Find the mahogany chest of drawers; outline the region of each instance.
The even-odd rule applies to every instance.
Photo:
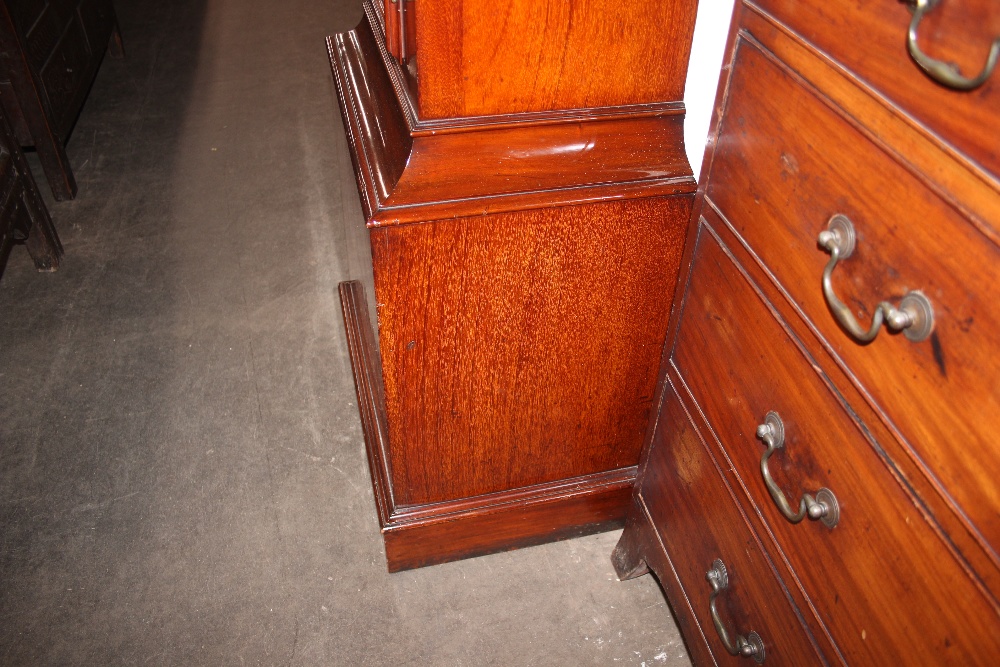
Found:
[[[987,0],[920,2],[750,0],[737,4],[706,158],[673,309],[657,398],[625,532],[612,558],[623,579],[652,570],[662,583],[696,664],[996,664],[1000,649],[1000,308],[1000,73],[988,76],[1000,53],[1000,6]]]
[[[683,89],[693,28],[696,0],[594,0],[590,2],[525,2],[509,0],[421,0],[417,2],[365,2],[365,19],[355,30],[330,38],[328,46],[365,218],[347,221],[354,279],[340,289],[371,472],[389,569],[396,570],[622,526],[653,401],[662,346],[696,185],[683,149]]]

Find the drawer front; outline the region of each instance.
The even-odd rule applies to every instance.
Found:
[[[995,278],[1000,257],[996,247],[941,199],[754,46],[744,41],[740,46],[706,195],[715,204],[903,435],[916,458],[954,498],[989,543],[1000,544],[1000,461],[994,456],[969,456],[969,452],[995,452],[1000,409],[1000,373],[993,372],[1000,349],[1000,282]],[[818,235],[837,212],[853,221],[857,236],[856,249],[832,271],[832,285],[838,297],[854,311],[859,322],[867,326],[879,301],[897,304],[912,289],[927,295],[934,310],[934,329],[929,338],[917,343],[882,331],[870,345],[859,344],[838,325],[824,299],[820,281],[829,257],[817,244]]]
[[[817,609],[817,613],[849,661],[858,664],[887,664],[906,655],[933,656],[936,664],[969,665],[992,661],[1000,650],[1000,619],[894,479],[879,455],[807,359],[705,225],[698,237],[694,271],[683,306],[673,360],[722,444],[733,469]],[[816,495],[822,487],[831,490],[838,501],[841,517],[833,529],[808,518],[793,524],[778,509],[765,484],[760,462],[767,448],[755,432],[771,410],[779,415],[785,431],[784,444],[766,463],[770,474],[795,511],[804,493]]]
[[[855,73],[863,80],[924,124],[935,129],[946,142],[952,144],[994,175],[1000,174],[1000,152],[995,141],[988,140],[1000,127],[1000,71],[995,71],[984,85],[970,92],[957,91],[934,81],[920,70],[907,51],[907,33],[912,16],[905,2],[878,0],[856,0],[852,2],[821,0],[754,0],[754,4],[771,14]],[[939,60],[959,64],[961,74],[971,77],[979,74],[986,62],[991,43],[1000,36],[1000,5],[994,0],[942,0],[926,15],[917,29],[918,45],[926,54]]]
[[[812,646],[799,615],[759,549],[757,541],[736,505],[712,458],[669,386],[641,480],[640,496],[665,547],[675,572],[718,664],[753,665],[752,661],[730,656],[725,649],[713,624],[709,605],[712,588],[706,576],[716,559],[721,559],[727,571],[729,586],[716,597],[717,614],[734,642],[737,634],[749,638],[749,632],[756,632],[763,641],[766,665],[810,665],[824,662]]]

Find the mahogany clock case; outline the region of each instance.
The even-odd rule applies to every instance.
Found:
[[[365,18],[356,29],[327,40],[365,218],[347,223],[357,281],[340,286],[369,459],[390,571],[557,539],[622,525],[650,412],[671,301],[696,185],[684,153],[682,97],[696,2],[596,2],[579,6],[579,16],[564,13],[570,3],[427,2],[416,3],[408,54],[400,59],[390,53],[383,5],[365,2]],[[506,16],[508,24],[485,26],[485,17]]]

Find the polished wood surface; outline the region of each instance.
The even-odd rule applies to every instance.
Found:
[[[865,439],[875,448],[895,483],[904,488],[918,501],[916,507],[928,526],[937,533],[950,553],[994,608],[1000,610],[995,591],[1000,590],[1000,571],[991,557],[992,549],[984,548],[981,533],[970,530],[967,517],[955,512],[954,503],[950,502],[919,461],[915,461],[895,429],[890,428],[880,407],[870,402],[867,390],[855,384],[856,377],[830,355],[828,346],[817,336],[811,322],[792,311],[784,311],[781,324],[796,341],[802,352],[840,396],[843,404],[848,406],[858,423],[864,424]],[[732,229],[731,223],[711,208],[705,208],[703,216],[758,292],[772,306],[787,300],[787,292],[774,282],[770,274]],[[672,363],[666,370],[676,378],[681,377]]]
[[[611,198],[693,193],[695,186],[683,147],[683,105],[676,101],[637,106],[540,113],[466,120],[418,121],[405,89],[389,75],[398,69],[385,50],[380,26],[371,24],[378,14],[370,9],[365,20],[355,31],[330,38],[328,47],[355,162],[365,214],[372,226],[406,223],[565,204],[602,201]]]
[[[701,233],[672,361],[724,447],[727,462],[753,507],[758,508],[775,540],[774,549],[786,559],[814,603],[818,622],[836,637],[848,638],[838,644],[846,661],[857,664],[884,664],[909,651],[934,656],[937,664],[973,664],[976,655],[1000,650],[1000,636],[989,619],[996,612],[950,554],[947,546],[917,508],[921,500],[892,478],[892,465],[883,459],[877,444],[866,439],[868,428],[842,409],[841,397],[830,391],[827,375],[817,372],[816,363],[799,353],[799,341],[783,327],[706,227]],[[768,494],[758,467],[765,447],[754,431],[772,409],[784,420],[785,446],[769,460],[769,470],[795,507],[802,495],[825,487],[835,492],[843,515],[833,530],[817,523],[792,524],[785,520]],[[925,606],[939,610],[932,616],[916,617],[904,611]],[[856,573],[878,571],[878,587]],[[882,563],[904,563],[906,568],[881,568]],[[964,601],[961,607],[949,604],[956,596]],[[849,641],[865,632],[866,642]],[[918,560],[907,557],[914,552],[922,554]]]
[[[648,476],[668,477],[715,460],[733,495],[725,504],[711,498],[711,522],[747,523],[818,652],[797,664],[993,664],[1000,645],[1000,564],[997,557],[998,398],[995,272],[1000,244],[1000,200],[993,137],[997,131],[996,75],[976,92],[958,92],[929,81],[907,54],[904,32],[910,18],[903,4],[762,1],[737,3],[708,147],[677,288],[659,390],[667,402],[650,425],[629,522],[613,561],[623,577],[665,559],[671,568],[649,567],[662,581],[697,664],[741,662],[711,649],[716,639],[691,603],[682,572],[698,559],[681,540],[670,540],[679,523],[704,510],[645,492]],[[817,245],[817,236],[836,212],[851,217],[858,235],[856,250],[833,270],[834,289],[865,325],[882,299],[895,304],[910,290],[921,290],[933,304],[936,324],[930,338],[916,343],[883,330],[870,344],[859,344],[837,323],[820,290],[828,255]],[[995,5],[943,0],[919,32],[922,47],[971,71],[979,36],[997,37]],[[759,462],[766,446],[754,433],[770,409],[783,417],[787,443],[769,462],[771,473],[795,507],[803,493],[829,487],[840,501],[841,521],[832,529],[806,519],[794,525],[780,513],[765,484]],[[677,426],[676,399],[709,448],[697,465],[675,457],[688,449],[670,434]]]
[[[401,62],[405,60],[405,56],[402,51],[403,47],[402,33],[400,27],[402,24],[401,19],[400,6],[397,0],[382,0],[381,5],[376,5],[377,8],[381,9],[382,23],[385,29],[385,36],[386,48],[392,56]],[[405,2],[402,10],[405,11]]]
[[[675,286],[690,200],[674,197],[541,209],[374,230],[372,234],[376,290],[394,483],[398,502],[424,504],[522,487],[636,465],[651,404],[670,301],[662,297]]]
[[[697,2],[693,0],[596,0],[564,2],[534,2],[522,0],[422,0],[416,11],[416,63],[420,117],[428,118],[478,116],[547,110],[628,105],[682,99]]]
[[[77,187],[65,150],[65,145],[106,51],[119,58],[124,56],[117,20],[111,0],[22,0],[0,2],[0,100],[21,145],[34,147],[37,151],[47,179],[57,200],[73,199]]]
[[[994,243],[1000,243],[1000,206],[997,201],[1000,190],[996,178],[968,159],[938,135],[914,121],[912,116],[902,112],[877,90],[861,84],[854,74],[830,61],[827,55],[782,24],[769,17],[753,5],[747,4],[741,20],[747,35],[806,81],[805,89],[818,91],[826,103],[842,109],[859,131],[922,181],[925,185],[967,216],[970,223]],[[905,45],[897,43],[894,53],[904,59]],[[972,125],[969,131],[978,132]],[[855,119],[865,119],[862,124]],[[960,97],[955,103],[963,103]]]
[[[489,495],[472,500],[443,503],[430,509],[397,512],[383,528],[383,534],[389,571],[397,571],[529,546],[621,528],[624,522],[623,513],[629,501],[635,477],[635,467]]]
[[[339,288],[348,342],[380,528],[384,538],[388,570],[398,571],[621,527],[635,478],[635,466],[517,489],[510,489],[421,506],[399,503],[393,478],[393,459],[391,454],[379,353],[365,303],[364,287],[357,280],[341,283]]]
[[[996,187],[1000,187],[996,174],[1000,173],[1000,145],[983,138],[1000,130],[1000,81],[994,76],[981,87],[971,92],[957,93],[935,82],[916,67],[906,52],[906,37],[912,15],[906,2],[885,2],[881,0],[857,0],[853,2],[830,2],[822,0],[758,0],[755,5],[841,64],[860,79],[888,98],[921,126],[928,129],[956,148],[962,157],[974,161]],[[928,55],[945,62],[957,64],[964,76],[975,76],[983,69],[992,42],[1000,36],[1000,17],[995,0],[943,0],[927,14],[918,29],[918,44]]]
[[[662,296],[673,292],[696,185],[684,152],[682,89],[695,3],[659,3],[674,19],[668,23],[648,23],[652,3],[618,6],[617,17],[602,24],[616,39],[636,44],[610,56],[607,40],[597,38],[597,15],[606,16],[613,3],[570,3],[580,22],[564,36],[575,51],[589,38],[585,57],[605,57],[602,67],[540,72],[508,58],[536,59],[560,45],[543,22],[534,28],[553,42],[547,46],[534,39],[502,42],[508,52],[493,58],[498,78],[521,72],[512,85],[526,92],[526,76],[555,90],[523,104],[500,104],[446,117],[425,113],[426,95],[444,95],[427,67],[447,35],[420,33],[420,20],[444,19],[453,8],[466,7],[470,21],[486,6],[475,2],[404,5],[417,26],[415,36],[386,35],[391,6],[365,2],[365,19],[355,30],[329,38],[327,44],[365,218],[347,223],[353,251],[371,265],[351,288],[341,290],[349,339],[357,342],[352,357],[389,568],[396,570],[566,537],[622,524],[652,402],[671,303]],[[673,89],[660,86],[662,71],[644,77],[649,94],[633,95],[631,57],[655,32],[661,41],[646,56],[659,58]],[[504,101],[508,84],[470,79],[469,87],[447,93],[464,105],[474,97]],[[544,5],[512,2],[507,8],[512,25]],[[448,61],[450,68],[475,67],[485,51]]]
[[[982,384],[982,368],[1000,353],[1000,315],[994,305],[1000,300],[1000,283],[985,278],[979,269],[1000,264],[1000,250],[909,171],[874,146],[844,118],[815,97],[802,94],[791,73],[771,61],[754,45],[742,42],[731,86],[731,99],[741,100],[741,112],[724,119],[706,195],[754,250],[801,310],[819,315],[811,319],[834,352],[891,416],[917,460],[947,489],[987,543],[1000,544],[1000,499],[995,482],[1000,469],[962,454],[970,448],[989,449],[1000,420],[1000,391],[971,391]],[[910,290],[919,289],[932,301],[937,323],[929,340],[914,344],[903,337],[881,335],[869,345],[857,345],[827,311],[818,280],[829,256],[816,246],[816,238],[836,212],[853,220],[858,237],[855,253],[835,268],[832,281],[841,299],[852,305],[860,322],[868,323],[880,300],[898,301]],[[958,393],[967,397],[960,402],[950,400]]]
[[[24,244],[38,270],[49,272],[57,270],[63,250],[49,214],[39,194],[27,161],[22,153],[5,115],[0,110],[0,276],[3,271],[12,248],[17,243]]]

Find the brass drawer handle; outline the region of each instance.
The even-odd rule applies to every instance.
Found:
[[[732,655],[752,658],[756,664],[762,664],[765,659],[765,648],[761,637],[755,632],[751,631],[747,636],[737,635],[735,643],[730,637],[718,614],[716,607],[716,599],[720,592],[728,588],[728,573],[722,559],[715,559],[706,577],[712,588],[709,603],[710,610],[714,626],[727,652]]]
[[[819,234],[818,244],[832,256],[824,269],[822,280],[822,289],[828,305],[841,327],[860,343],[868,343],[876,337],[883,322],[893,332],[903,331],[905,337],[914,342],[922,341],[930,335],[934,323],[933,310],[928,299],[920,291],[911,291],[904,296],[898,308],[886,301],[878,303],[870,327],[867,331],[858,323],[848,306],[838,299],[834,291],[831,278],[834,269],[840,260],[850,257],[855,248],[856,236],[852,222],[843,214],[836,214],[829,221],[826,229]]]
[[[941,0],[909,0],[910,4],[915,6],[913,16],[909,26],[907,44],[911,57],[925,73],[937,82],[954,89],[966,91],[974,89],[980,86],[990,77],[1000,58],[1000,36],[993,41],[984,68],[980,74],[974,78],[967,78],[960,73],[956,65],[932,58],[923,53],[917,43],[917,28],[924,15],[939,4]]]
[[[760,469],[769,492],[782,514],[792,523],[797,523],[807,516],[812,520],[819,520],[830,529],[836,526],[840,515],[839,504],[833,492],[823,487],[814,496],[808,493],[804,494],[800,501],[797,511],[793,510],[785,495],[773,479],[768,468],[768,461],[775,451],[784,447],[784,426],[780,417],[775,411],[769,411],[765,417],[765,422],[757,427],[756,435],[768,446],[760,461]]]

